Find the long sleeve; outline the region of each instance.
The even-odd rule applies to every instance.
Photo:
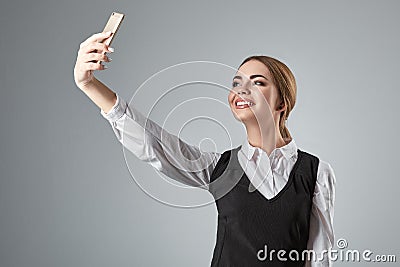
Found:
[[[162,128],[158,124],[146,117],[133,107],[129,106],[117,93],[117,101],[108,113],[100,110],[101,115],[108,120],[119,142],[141,160],[150,164],[157,170],[171,178],[188,185],[208,189],[211,174],[221,154],[217,152],[209,152],[201,151],[198,147],[188,144],[181,139]]]
[[[330,267],[332,265],[326,252],[322,252],[333,248],[334,244],[334,236],[333,219],[334,213],[335,191],[336,178],[332,167],[327,163],[323,161],[320,161],[318,169],[317,179],[314,193],[313,202],[310,218],[310,226],[309,239],[307,249],[315,251],[316,260],[311,262],[307,261],[305,267]]]

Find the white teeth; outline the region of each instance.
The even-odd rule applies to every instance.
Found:
[[[255,105],[251,102],[245,101],[239,101],[235,104],[238,106],[247,105],[252,106]]]

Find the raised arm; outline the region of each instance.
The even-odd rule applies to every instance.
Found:
[[[94,77],[93,70],[105,70],[102,64],[97,63],[98,60],[109,62],[109,57],[104,53],[108,53],[114,50],[99,42],[110,36],[104,33],[98,33],[90,37],[80,45],[76,64],[74,70],[74,76],[76,84],[100,109],[102,114],[110,123],[114,132],[121,144],[129,150],[141,160],[149,163],[155,168],[169,177],[188,185],[199,186],[207,190],[211,174],[220,156],[219,152],[207,152],[201,151],[198,147],[188,144],[176,136],[168,132],[162,128],[156,123],[146,117],[132,106],[128,106],[126,102],[105,85]]]
[[[195,186],[202,186],[202,188],[207,189],[211,174],[220,156],[219,152],[207,152],[201,151],[198,147],[188,144],[181,139],[165,130],[156,123],[149,119],[136,109],[128,104],[121,98],[117,94],[117,101],[110,112],[106,114],[102,109],[100,112],[110,123],[114,132],[121,144],[140,159],[150,164],[155,168],[168,176],[185,184]]]
[[[94,70],[104,70],[105,66],[98,61],[109,62],[112,60],[105,54],[115,51],[113,49],[108,47],[107,45],[100,42],[111,36],[111,33],[98,33],[93,35],[80,44],[80,47],[74,69],[74,79],[77,86],[99,107],[106,112],[109,111],[116,101],[116,94],[101,82],[94,77]]]

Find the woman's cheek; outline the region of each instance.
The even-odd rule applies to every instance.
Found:
[[[272,111],[268,102],[268,100],[263,94],[257,93],[254,96],[254,100],[256,104],[257,105],[252,106],[251,108],[258,121],[263,121],[265,122],[273,120]]]
[[[265,111],[269,110],[269,105],[267,97],[259,91],[255,91],[254,94],[254,99],[256,104],[254,107],[259,111]]]
[[[228,103],[231,104],[234,98],[234,94],[235,95],[232,91],[228,94]]]

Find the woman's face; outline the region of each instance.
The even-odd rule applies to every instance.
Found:
[[[238,70],[233,79],[232,88],[228,96],[228,101],[232,111],[236,119],[245,123],[253,123],[259,121],[264,121],[268,119],[272,119],[276,122],[279,118],[280,112],[284,109],[279,107],[279,93],[275,85],[273,84],[271,75],[267,67],[262,63],[257,60],[250,60],[241,66]]]

